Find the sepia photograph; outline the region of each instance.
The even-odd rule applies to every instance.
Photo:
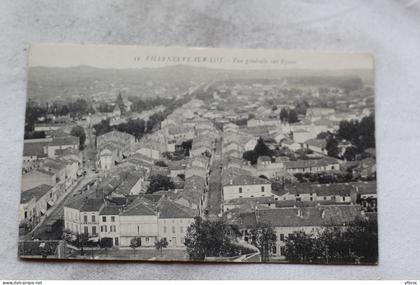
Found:
[[[23,259],[112,260],[175,262],[278,263],[378,265],[378,246],[374,79],[374,58],[365,53],[330,53],[282,50],[52,44],[31,44],[29,52],[19,225],[18,256]]]

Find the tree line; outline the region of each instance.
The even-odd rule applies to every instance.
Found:
[[[284,254],[287,260],[294,263],[334,263],[338,264],[349,263],[377,263],[378,259],[378,237],[377,224],[376,220],[365,220],[359,219],[345,227],[333,226],[335,227],[326,227],[322,231],[307,233],[303,231],[299,231],[295,232],[288,237],[285,243]]]

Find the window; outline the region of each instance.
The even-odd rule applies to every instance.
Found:
[[[111,222],[115,222],[115,216],[111,216]]]
[[[140,233],[140,226],[137,226],[137,231],[139,235]]]
[[[96,235],[96,226],[93,226],[92,229],[92,235]]]
[[[88,228],[86,225],[84,228],[84,233],[86,234],[90,233],[88,232]]]
[[[103,222],[106,222],[106,216],[103,216],[102,219]]]
[[[292,234],[288,234],[288,239],[290,239],[294,236]]]
[[[84,215],[84,223],[87,223],[88,222],[87,215]]]
[[[345,197],[343,195],[342,200],[344,203],[345,201]]]
[[[95,223],[96,222],[96,218],[93,214],[91,218],[92,219],[92,223]]]
[[[180,232],[183,233],[183,227],[181,225],[180,230]]]
[[[327,197],[325,196],[324,195],[323,200],[327,200]]]
[[[172,226],[172,233],[175,233],[175,226]]]
[[[284,241],[284,234],[280,234],[280,241]]]
[[[313,197],[310,197],[310,201],[313,201]]]
[[[242,193],[242,187],[239,187],[239,193]]]
[[[285,254],[285,247],[283,246],[281,247],[280,248],[280,253],[283,257]]]
[[[147,242],[149,242],[149,237],[146,237],[145,240]]]
[[[163,227],[163,232],[166,233],[167,231],[166,226]]]
[[[115,237],[115,245],[118,246],[119,246],[119,241],[118,237]]]
[[[277,250],[276,246],[273,246],[272,248],[272,252],[273,254],[277,254]]]
[[[265,188],[264,190],[264,186],[261,186],[261,192],[264,192]]]

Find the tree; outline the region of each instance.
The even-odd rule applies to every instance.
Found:
[[[175,189],[175,185],[174,184],[168,176],[158,174],[156,175],[152,175],[150,178],[150,182],[149,186],[147,190],[147,193],[151,194],[158,191],[166,191],[170,189]]]
[[[80,233],[82,234],[78,234],[76,238],[78,244],[81,250],[81,254],[83,257],[84,253],[84,246],[87,242],[89,238],[89,237],[87,233]]]
[[[280,116],[279,114],[281,122],[283,122],[283,123],[288,121],[288,113],[287,109],[283,108],[282,108],[280,112]]]
[[[86,135],[83,127],[79,126],[74,126],[71,130],[70,134],[79,138],[80,147],[80,150],[83,150],[84,148],[85,143],[86,139]]]
[[[123,94],[119,93],[116,100],[116,104],[119,106],[121,113],[121,114],[125,114],[125,110],[126,112],[124,102],[122,96],[122,95]]]
[[[273,154],[272,150],[265,144],[264,140],[260,137],[257,141],[257,143],[255,147],[254,146],[254,150],[258,155],[259,156],[267,156],[271,157]]]
[[[96,136],[100,136],[101,135],[109,132],[112,131],[112,127],[110,125],[110,119],[107,119],[103,120],[97,124],[96,123],[93,127],[95,131]]]
[[[166,238],[161,238],[161,239],[155,242],[155,247],[159,252],[160,250],[160,254],[162,257],[163,253],[163,248],[166,248],[168,246],[168,242]]]
[[[185,245],[187,249],[187,252],[191,260],[203,260],[208,257],[234,256],[239,254],[243,249],[233,243],[234,239],[239,235],[238,230],[227,224],[223,219],[219,219],[212,221],[208,220],[204,220],[200,217],[196,217],[194,223],[189,226],[185,237]]]
[[[291,123],[295,123],[299,121],[298,118],[298,114],[295,109],[293,109],[289,111],[288,116],[288,122]]]
[[[358,152],[356,147],[350,146],[351,147],[347,147],[345,153],[344,151],[343,158],[347,161],[351,161],[355,160],[356,156]]]
[[[301,231],[296,232],[290,235],[285,244],[285,256],[288,261],[302,263],[308,262],[331,263],[368,263],[370,264],[378,262],[378,239],[377,224],[376,220],[357,219],[345,226],[330,226],[324,227],[324,229],[317,233],[314,232],[308,233]]]
[[[252,164],[253,164],[253,165],[257,163],[258,155],[256,151],[252,150],[248,151],[247,151],[243,153],[243,159],[244,159],[248,161]]]
[[[326,146],[327,154],[332,157],[338,157],[339,151],[338,147],[338,143],[336,139],[331,136],[327,139]]]
[[[258,222],[250,231],[251,243],[252,244],[259,249],[261,256],[261,262],[265,262],[269,261],[269,256],[271,249],[275,244],[276,240],[276,236],[273,229],[270,225]]]
[[[142,241],[141,243],[141,238],[139,237],[135,237],[130,240],[130,246],[133,250],[133,254],[135,257],[136,253],[136,248],[141,247]]]
[[[168,166],[164,161],[160,160],[157,161],[156,160],[154,164],[161,167],[168,167]]]
[[[113,245],[113,239],[109,237],[105,237],[107,238],[102,238],[99,243],[100,247],[105,249],[105,253],[107,257],[108,254],[108,248],[111,248]]]

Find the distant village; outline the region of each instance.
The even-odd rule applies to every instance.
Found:
[[[33,102],[27,104],[37,115],[27,116],[27,138],[23,141],[22,190],[19,215],[20,225],[19,256],[41,256],[47,258],[72,258],[172,260],[201,260],[293,262],[316,262],[318,257],[303,257],[293,245],[305,238],[314,240],[325,231],[350,227],[355,223],[376,223],[377,211],[376,161],[374,129],[374,100],[372,88],[366,86],[353,90],[332,86],[295,85],[285,80],[281,84],[237,82],[233,81],[198,85],[180,96],[152,104],[143,110],[137,106],[144,106],[122,92],[103,98],[99,96],[85,102],[86,112],[74,115],[64,112],[59,115],[51,105],[42,112],[38,112],[43,105]],[[209,252],[218,242],[203,240],[202,230],[218,226],[227,227],[221,251]],[[353,246],[347,252],[354,262],[373,261],[361,255]],[[341,257],[333,254],[332,245],[321,251],[324,258],[339,262]],[[357,237],[357,244],[364,237]]]

